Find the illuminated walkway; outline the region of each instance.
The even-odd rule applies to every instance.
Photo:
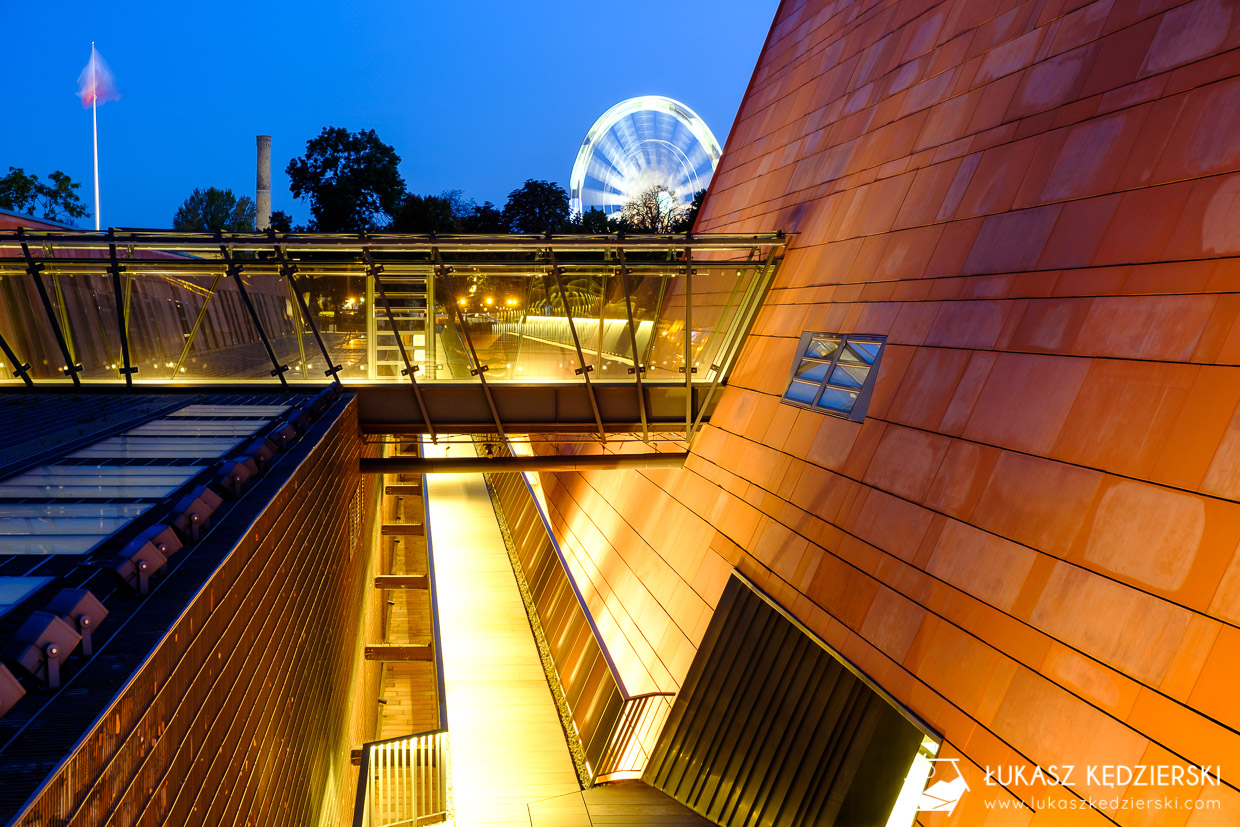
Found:
[[[436,570],[456,821],[457,825],[530,825],[527,803],[579,792],[579,785],[486,488],[481,475],[433,475],[428,477],[432,544]]]

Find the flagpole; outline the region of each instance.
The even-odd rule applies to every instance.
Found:
[[[94,171],[94,187],[95,205],[94,214],[96,231],[100,231],[100,207],[99,174],[97,124],[97,105],[98,91],[96,73],[96,63],[94,58],[95,50],[94,42],[92,42],[91,69],[93,141]]]

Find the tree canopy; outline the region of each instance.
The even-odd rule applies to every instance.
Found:
[[[480,205],[473,205],[470,210],[462,219],[462,231],[467,233],[484,234],[502,234],[508,231],[504,219],[503,214],[491,201],[485,201]]]
[[[351,133],[340,127],[325,127],[318,136],[308,141],[305,156],[292,160],[286,169],[293,197],[308,200],[312,216],[311,229],[322,232],[360,232],[386,225],[400,207],[405,194],[405,185],[398,169],[400,158],[392,147],[382,142],[373,130],[363,130]]]
[[[42,183],[36,175],[27,175],[22,168],[9,167],[9,173],[0,178],[0,208],[33,216],[39,211],[43,218],[64,223],[73,223],[74,219],[85,217],[89,213],[76,193],[80,186],[58,169],[47,176],[50,183]]]
[[[529,233],[561,232],[569,223],[570,216],[568,196],[562,187],[555,183],[541,180],[528,179],[521,187],[511,192],[503,209],[502,216],[510,232]]]
[[[293,231],[292,216],[288,213],[281,210],[271,212],[269,228],[277,232],[285,233]]]
[[[682,223],[688,211],[688,206],[680,202],[676,192],[667,186],[660,184],[645,189],[622,207],[622,219],[626,228],[633,232],[662,234],[671,233]]]
[[[681,218],[677,225],[673,227],[673,232],[682,233],[687,233],[692,231],[704,201],[707,190],[703,189],[697,191]]]
[[[618,228],[607,216],[603,210],[597,207],[592,207],[576,217],[574,223],[578,225],[579,231],[585,234],[596,235],[613,233]]]
[[[211,186],[205,190],[196,188],[177,210],[173,219],[173,228],[180,231],[195,232],[211,232],[217,230],[232,232],[253,232],[255,228],[256,210],[254,201],[247,196],[236,197],[230,189],[220,189]]]

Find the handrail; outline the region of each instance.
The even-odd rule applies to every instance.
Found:
[[[640,779],[671,711],[672,701],[676,693],[668,692],[652,692],[626,698],[622,713],[611,733],[595,776],[596,783]]]
[[[583,785],[640,778],[671,710],[673,692],[629,694],[560,547],[548,517],[524,474],[519,474],[519,482],[504,473],[491,477],[497,503],[514,512],[503,515],[507,537],[513,544],[514,566],[521,566],[517,581],[528,583],[528,608],[537,619],[536,639],[540,632],[555,673],[548,675],[558,702],[562,702],[571,721],[564,722],[572,750],[579,750]],[[500,441],[497,455],[513,455],[510,444]],[[541,522],[543,540],[530,528]],[[601,669],[611,681],[596,679]],[[581,646],[582,635],[591,643]],[[566,602],[575,609],[565,611]]]
[[[447,814],[447,728],[442,728],[363,744],[355,804],[353,827],[388,827],[434,823],[445,819]]]

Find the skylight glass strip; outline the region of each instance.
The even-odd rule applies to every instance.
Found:
[[[215,437],[150,437],[122,435],[104,440],[71,454],[70,458],[110,458],[129,459],[152,458],[221,458],[241,442],[233,436]]]
[[[224,436],[245,437],[253,434],[267,423],[267,420],[240,420],[230,421],[191,419],[186,418],[158,420],[146,423],[127,432],[126,436],[180,436],[189,437],[212,436]]]

